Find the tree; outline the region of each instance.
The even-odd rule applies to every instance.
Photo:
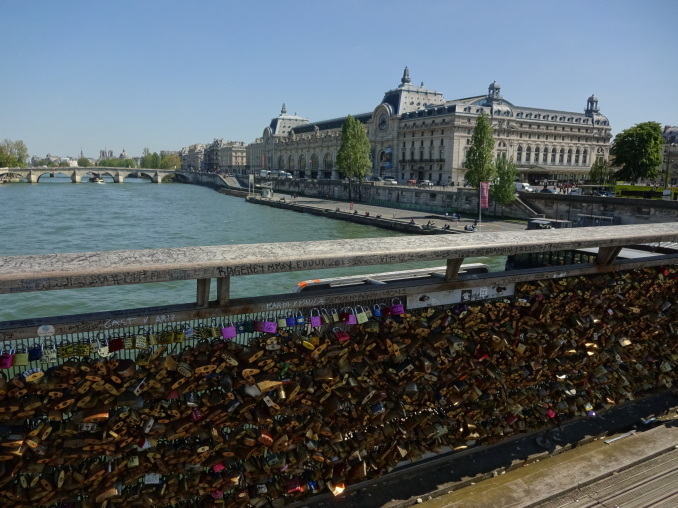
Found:
[[[370,170],[372,165],[370,158],[370,145],[365,128],[360,121],[349,115],[342,126],[341,143],[337,156],[337,164],[340,170],[345,176],[349,178],[349,199],[351,199],[351,178],[357,178],[359,184]]]
[[[0,145],[0,167],[25,167],[25,162],[28,156],[28,150],[25,144],[22,140],[18,140],[14,141],[6,138]]]
[[[161,157],[159,164],[159,169],[173,170],[178,167],[181,168],[181,156],[174,154],[166,154]]]
[[[493,182],[491,188],[492,197],[495,202],[504,206],[508,205],[515,200],[516,190],[515,182],[517,174],[517,169],[513,161],[502,155],[498,160],[496,164],[496,177]]]
[[[663,143],[662,130],[660,124],[656,122],[643,122],[623,131],[616,135],[610,153],[614,158],[614,166],[618,168],[614,175],[616,179],[633,183],[641,179],[652,179],[657,177],[659,173],[659,168],[662,162],[661,152]]]
[[[605,160],[601,157],[596,159],[592,165],[589,174],[589,179],[592,184],[605,185],[613,184],[614,172],[609,161]]]
[[[77,162],[78,166],[81,167],[88,167],[91,165],[89,159],[85,157],[80,157]]]
[[[484,112],[478,117],[471,140],[471,144],[466,159],[466,171],[465,178],[472,187],[479,188],[480,182],[489,182],[493,180],[496,173],[496,169],[494,163],[494,140],[492,134],[492,128],[488,117]]]

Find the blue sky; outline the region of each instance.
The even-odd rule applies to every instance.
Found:
[[[380,102],[385,91],[398,86],[404,67],[409,66],[412,82],[443,92],[447,100],[486,93],[490,82],[500,81],[504,98],[518,105],[582,112],[591,93],[598,95],[600,109],[610,120],[614,134],[644,120],[678,125],[676,30],[678,3],[674,0],[502,1],[382,0],[308,1],[194,1],[157,0],[75,1],[0,0],[0,139],[23,139],[32,155],[78,156],[81,146],[85,155],[97,157],[103,147],[137,156],[146,146],[152,151],[171,150],[217,138],[253,142],[286,102],[288,111],[315,121],[372,111]]]

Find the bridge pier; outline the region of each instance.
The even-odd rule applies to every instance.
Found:
[[[72,184],[73,183],[81,183],[82,179],[82,175],[78,172],[77,171],[73,171],[73,172],[71,175]]]
[[[27,182],[30,183],[38,183],[38,180],[40,176],[40,174],[31,170],[32,171],[29,171],[26,177]]]
[[[112,177],[115,183],[123,183],[124,181],[124,175],[123,175],[119,172],[115,173],[117,174],[112,175]]]
[[[162,178],[157,171],[153,173],[152,178],[152,183],[161,183]]]

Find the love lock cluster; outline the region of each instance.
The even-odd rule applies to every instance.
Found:
[[[593,417],[597,411],[672,386],[677,359],[678,283],[675,269],[653,269],[517,284],[515,298],[409,312],[400,301],[331,309],[310,309],[230,323],[178,323],[156,331],[141,329],[119,336],[96,335],[84,340],[51,339],[42,343],[6,345],[0,359],[0,433],[0,505],[16,508],[36,506],[280,506],[327,489],[338,495],[350,484],[388,472],[405,460],[414,461],[429,453],[494,443],[516,433],[538,430],[577,418]]]

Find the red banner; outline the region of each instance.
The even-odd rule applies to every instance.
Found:
[[[480,208],[489,208],[489,182],[480,182]]]

